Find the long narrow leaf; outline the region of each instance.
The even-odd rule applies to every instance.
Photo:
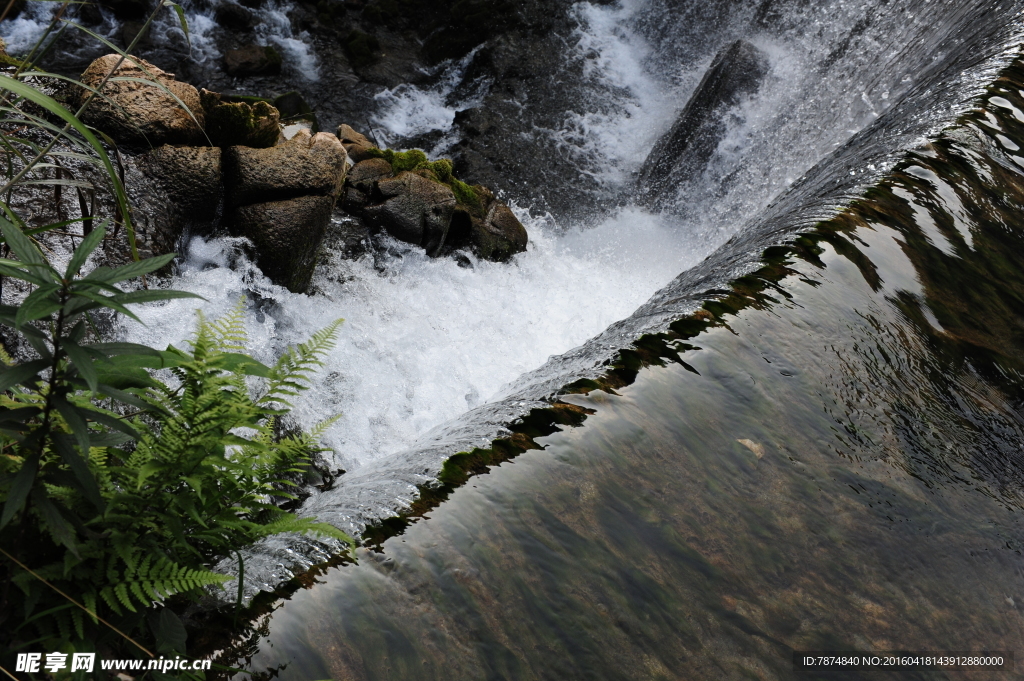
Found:
[[[60,309],[62,305],[56,295],[61,289],[60,285],[52,284],[40,287],[27,296],[18,309],[15,319],[15,325],[20,328],[28,322],[46,317]]]
[[[98,389],[98,377],[96,368],[93,363],[94,359],[87,350],[69,339],[65,339],[62,345],[73,365],[78,371],[83,380],[85,380],[91,391],[95,393]]]
[[[71,469],[79,483],[87,499],[99,510],[103,510],[104,504],[96,481],[85,460],[76,451],[71,437],[63,434],[55,434],[53,438],[54,447]],[[88,447],[82,451],[88,452]]]
[[[105,235],[105,229],[102,227],[97,227],[89,234],[75,250],[66,270],[64,277],[68,280],[76,276],[81,268],[85,263],[89,256],[98,246]]]
[[[138,260],[134,231],[128,215],[129,211],[126,194],[118,176],[103,146],[90,129],[70,112],[53,99],[28,85],[5,75],[0,74],[0,89],[8,90],[40,106],[49,112],[61,118],[81,135],[89,144],[101,160],[108,177],[114,185],[115,199],[122,212],[128,234],[133,257]]]
[[[39,372],[44,370],[51,365],[46,359],[40,359],[23,364],[10,367],[0,367],[0,391],[5,391],[16,385],[23,383],[36,376]]]
[[[0,515],[0,530],[7,525],[17,512],[21,510],[33,486],[38,469],[40,454],[35,454],[24,461],[21,468],[15,477],[7,496],[7,500],[4,506],[2,515]]]

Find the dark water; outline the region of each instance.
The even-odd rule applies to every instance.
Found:
[[[795,672],[793,650],[1010,651],[1024,658],[1024,233],[1020,227],[1024,200],[1024,71],[1016,67],[990,88],[984,105],[939,139],[910,154],[853,206],[788,245],[767,250],[764,267],[737,283],[731,298],[705,306],[715,321],[688,342],[663,333],[660,345],[678,351],[679,360],[643,368],[630,386],[562,398],[595,412],[582,425],[541,439],[542,446],[479,476],[377,553],[360,549],[359,564],[331,569],[259,622],[245,667],[289,679],[554,679],[1023,678],[1020,667],[995,671],[928,670]]]

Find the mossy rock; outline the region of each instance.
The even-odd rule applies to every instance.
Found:
[[[206,132],[212,144],[219,147],[240,146],[263,148],[274,146],[278,141],[280,134],[280,115],[277,109],[266,100],[260,99],[253,101],[223,101],[221,95],[204,90],[201,97],[206,117]]]
[[[407,171],[450,188],[456,199],[456,204],[445,243],[445,250],[471,249],[481,259],[505,263],[514,255],[527,249],[528,236],[525,229],[507,205],[495,200],[493,192],[481,185],[470,185],[454,177],[452,160],[444,159],[430,161],[421,149],[413,149],[401,152],[373,147],[366,152],[370,157],[383,159],[388,162],[394,175]]]
[[[354,29],[348,35],[344,41],[344,48],[352,66],[356,69],[367,67],[377,62],[381,57],[379,40],[373,35]]]
[[[458,202],[471,214],[477,217],[482,217],[491,196],[489,191],[482,187],[474,187],[454,177],[452,160],[448,159],[429,161],[425,153],[419,149],[413,149],[401,152],[385,149],[372,148],[368,152],[369,156],[384,159],[390,163],[395,174],[405,171],[414,171],[420,174],[429,173],[428,178],[450,187]]]

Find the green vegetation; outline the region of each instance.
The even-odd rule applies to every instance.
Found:
[[[257,148],[266,148],[275,145],[280,135],[278,110],[266,101],[258,100],[251,103],[246,101],[228,102],[221,102],[208,106],[204,103],[206,114],[206,132],[213,145],[223,147],[242,145]],[[206,100],[213,99],[206,96]]]
[[[434,161],[429,161],[425,153],[419,149],[411,149],[406,151],[398,152],[388,149],[371,148],[367,153],[372,157],[381,158],[389,162],[395,174],[405,171],[429,171],[432,178],[450,187],[459,203],[471,214],[481,217],[485,206],[485,200],[474,187],[454,177],[453,172],[453,165],[451,159],[441,159]]]
[[[102,136],[80,122],[92,98],[73,111],[22,80],[48,77],[32,67],[50,36],[48,31],[12,74],[0,76],[0,231],[2,235],[0,327],[0,567],[0,661],[19,651],[99,652],[102,656],[123,658],[186,655],[186,630],[179,615],[232,577],[214,572],[214,565],[263,537],[286,532],[315,533],[351,543],[338,529],[284,510],[297,480],[310,468],[322,426],[310,433],[282,435],[280,420],[335,340],[340,320],[266,366],[243,354],[242,305],[222,320],[200,320],[190,347],[161,350],[103,339],[96,321],[118,314],[136,319],[131,305],[195,295],[147,287],[145,277],[167,265],[175,255],[138,260],[126,194]],[[46,191],[62,214],[62,190],[78,193],[79,216],[31,227],[18,210],[32,192]],[[104,248],[115,248],[122,227],[134,260],[120,267],[96,266],[93,258]],[[52,231],[79,244],[65,260],[46,240]],[[112,217],[100,217],[94,197],[98,191],[113,195]],[[97,167],[103,175],[102,188],[78,175],[82,164]],[[160,4],[146,22],[168,6],[183,17],[177,5]],[[141,279],[142,289],[124,290],[123,284]],[[62,21],[58,11],[50,32]]]

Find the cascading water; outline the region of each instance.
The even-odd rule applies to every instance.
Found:
[[[266,361],[339,316],[346,319],[337,349],[293,414],[303,428],[340,413],[323,442],[335,452],[329,467],[347,470],[331,491],[313,494],[303,509],[350,531],[400,510],[451,454],[485,444],[566,383],[595,374],[606,360],[641,334],[656,331],[750,265],[765,246],[820,217],[890,166],[897,153],[946,123],[993,73],[1014,29],[988,17],[987,50],[972,56],[964,45],[978,29],[961,3],[932,16],[912,2],[883,18],[879,9],[840,3],[834,8],[798,7],[785,17],[791,27],[780,34],[750,21],[755,7],[732,13],[722,38],[745,35],[771,56],[771,70],[759,93],[744,100],[732,113],[729,130],[702,176],[681,188],[671,207],[659,216],[632,207],[608,208],[606,218],[565,225],[520,205],[516,209],[531,233],[531,247],[508,266],[474,261],[471,269],[447,259],[435,260],[394,243],[352,262],[329,253],[318,268],[310,295],[294,295],[269,283],[224,240],[192,241],[171,285],[205,296],[204,313],[216,316],[247,296],[251,352]],[[651,26],[665,9],[653,1],[628,0],[612,6],[578,3],[572,10],[578,24],[566,59],[584,61],[581,99],[564,116],[563,129],[510,130],[528,144],[550,145],[554,154],[571,154],[581,172],[596,180],[606,205],[624,202],[632,174],[694,88],[718,44],[692,50],[681,63]],[[474,105],[488,83],[468,88],[470,101],[456,100],[472,55],[440,71],[436,86],[404,86],[379,94],[372,122],[389,144],[432,131],[451,137],[454,112]],[[290,538],[269,540],[247,557],[247,594],[268,587],[324,557],[331,547],[312,540]],[[142,312],[147,327],[124,326],[126,339],[150,344],[185,343],[192,303],[174,302]],[[783,199],[762,212],[781,192],[866,125],[871,128],[800,181]],[[690,270],[761,211],[762,218],[698,268]],[[684,274],[635,313],[628,315],[682,270]],[[699,30],[689,25],[680,41]]]
[[[580,3],[571,8],[577,27],[557,58],[578,66],[572,88],[580,95],[558,116],[559,126],[510,121],[507,136],[570,160],[580,176],[563,178],[566,189],[579,182],[605,217],[578,222],[555,220],[510,191],[508,196],[531,234],[531,247],[507,266],[473,261],[471,269],[386,241],[376,253],[351,262],[328,252],[318,268],[310,295],[296,295],[272,285],[225,239],[191,240],[170,286],[204,295],[203,312],[215,317],[246,296],[251,352],[265,362],[339,316],[346,319],[337,348],[294,414],[304,428],[341,412],[324,441],[334,452],[330,467],[346,469],[333,490],[309,497],[303,510],[353,532],[402,508],[451,454],[485,444],[569,382],[599,374],[607,360],[642,334],[658,331],[753,264],[765,247],[820,219],[885,171],[899,154],[952,120],[1002,65],[1019,38],[1017,3],[909,0],[901,3],[707,3],[703,9],[666,0],[624,0],[616,5]],[[759,92],[731,111],[729,129],[703,174],[683,186],[663,215],[630,206],[631,178],[696,86],[718,48],[736,37],[746,37],[770,56],[770,71]],[[474,53],[435,74],[434,85],[403,85],[379,92],[368,118],[388,144],[430,134],[435,153],[446,153],[456,139],[455,112],[478,105],[492,84],[482,79],[463,83]],[[324,557],[331,546],[305,539],[283,538],[264,543],[247,556],[247,593],[267,588]],[[123,338],[153,345],[186,342],[193,303],[174,302],[140,311],[147,326],[124,325]],[[294,74],[324,80],[307,40],[287,22],[285,6],[269,2],[263,9],[262,38],[292,52]],[[192,58],[201,65],[216,60],[214,3],[188,9]],[[26,42],[46,16],[29,13],[3,32]],[[181,51],[183,36],[169,23],[155,37],[158,48]]]

